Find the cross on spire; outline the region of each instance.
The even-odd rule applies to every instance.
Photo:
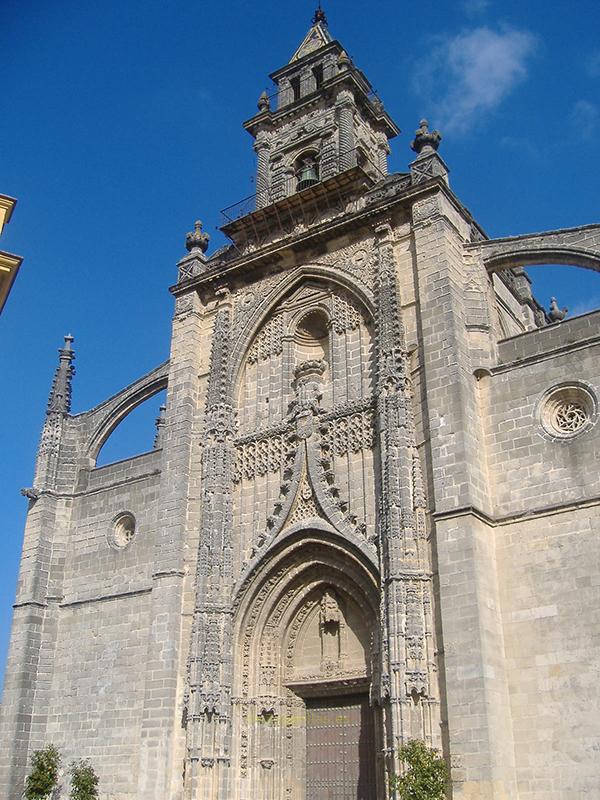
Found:
[[[327,19],[325,13],[322,8],[320,1],[318,7],[315,13],[312,22],[313,25],[322,24],[327,26]]]

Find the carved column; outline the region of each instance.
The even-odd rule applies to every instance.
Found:
[[[390,150],[387,137],[384,132],[378,131],[376,135],[377,143],[377,166],[380,172],[380,178],[386,176],[388,173],[388,157]]]
[[[231,638],[232,536],[232,495],[235,452],[233,442],[235,423],[233,406],[230,401],[226,377],[230,350],[231,302],[226,294],[217,312],[213,337],[210,372],[206,406],[202,461],[202,504],[195,606],[190,655],[188,660],[186,796],[198,800],[229,799],[232,651]]]
[[[399,299],[390,223],[386,221],[376,228],[378,257],[376,337],[378,373],[376,386],[381,465],[380,562],[382,585],[382,629],[380,697],[385,713],[388,766],[393,772],[398,769],[396,755],[399,746],[409,738],[420,738],[432,744],[433,722],[437,717],[437,692],[432,684],[433,656],[431,609],[431,577],[425,523],[425,499],[420,461],[416,446],[412,387]]]
[[[270,200],[269,183],[269,158],[270,138],[269,133],[265,130],[260,130],[257,135],[254,145],[254,149],[257,155],[256,199],[256,207],[261,208],[269,204]]]
[[[283,76],[278,83],[278,101],[277,106],[279,110],[293,101],[293,94],[289,79]]]
[[[337,56],[333,53],[329,53],[323,60],[323,70],[324,80],[326,81],[335,76],[337,72]]]
[[[317,87],[315,75],[310,67],[306,67],[301,74],[301,95],[302,97],[309,94],[315,92]]]
[[[356,164],[356,157],[354,127],[353,112],[354,114],[354,98],[350,90],[344,89],[338,95],[336,99],[336,114],[338,123],[339,135],[339,148],[338,155],[340,172],[350,168]]]
[[[336,144],[333,130],[327,130],[321,138],[320,159],[320,179],[324,180],[336,174],[337,170]]]
[[[283,158],[281,154],[278,154],[272,159],[271,168],[271,200],[274,202],[281,199],[286,196],[287,192],[287,180]]]

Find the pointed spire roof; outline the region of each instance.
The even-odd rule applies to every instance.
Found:
[[[315,13],[312,21],[312,25],[299,47],[291,58],[289,64],[297,61],[325,45],[331,43],[333,39],[329,31],[326,17],[320,3]]]
[[[64,337],[64,348],[59,349],[59,363],[55,373],[53,383],[48,402],[47,413],[51,414],[55,413],[66,414],[70,413],[71,403],[71,389],[72,379],[75,369],[72,363],[75,357],[72,345],[74,338],[69,334]]]

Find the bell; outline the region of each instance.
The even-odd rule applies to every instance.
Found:
[[[297,188],[298,192],[313,185],[318,184],[319,180],[315,163],[311,161],[305,161],[299,173]]]

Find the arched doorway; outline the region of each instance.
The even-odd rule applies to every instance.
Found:
[[[378,658],[378,594],[376,570],[346,543],[317,531],[303,531],[284,543],[249,580],[236,614],[235,639],[237,643],[234,682],[233,757],[239,779],[238,797],[259,797],[268,800],[375,800],[382,785],[382,766],[377,756],[381,751],[379,710],[370,706],[370,688]]]

